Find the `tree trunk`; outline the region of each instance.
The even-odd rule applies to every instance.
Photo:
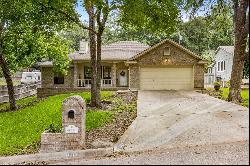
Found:
[[[9,99],[10,108],[11,110],[15,110],[17,109],[16,102],[14,94],[15,94],[14,89],[14,88],[10,72],[8,68],[8,66],[5,60],[4,55],[3,56],[1,45],[0,48],[0,65],[2,69],[3,73],[4,76],[7,84]]]
[[[248,28],[246,17],[247,8],[249,7],[249,1],[247,0],[240,0],[239,3],[235,0],[234,13],[234,25],[235,43],[234,54],[232,70],[231,76],[229,93],[228,97],[228,101],[238,102],[242,102],[241,93],[241,83],[243,74],[244,62],[246,58],[246,51],[245,53],[247,42]]]
[[[95,33],[93,31],[89,31],[90,44],[90,48],[91,64],[92,71],[91,78],[91,101],[90,105],[93,107],[97,107],[98,103],[97,102],[97,81],[96,58],[96,40]],[[89,14],[89,28],[95,30],[95,26],[94,9],[92,5],[91,5],[88,10]]]
[[[97,107],[99,107],[100,109],[101,105],[101,94],[100,96],[101,88],[101,49],[102,37],[101,39],[102,34],[100,34],[100,30],[99,29],[97,36],[97,90],[96,88],[97,94],[96,98],[97,102]]]

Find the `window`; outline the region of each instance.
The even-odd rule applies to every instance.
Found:
[[[164,50],[164,55],[170,55],[170,47],[166,47]]]
[[[54,84],[64,84],[64,76],[61,74],[59,74],[55,76],[54,79]]]
[[[84,67],[84,79],[91,79],[91,75],[92,71],[91,67],[85,66]]]
[[[217,71],[225,71],[225,61],[222,61],[218,62],[218,63],[217,67],[218,65]]]
[[[102,66],[102,78],[105,79],[111,79],[111,67],[109,66]]]
[[[224,65],[224,61],[222,61],[221,64],[221,71],[224,71],[223,67],[224,69],[224,67],[223,63]]]
[[[220,71],[220,62],[218,62],[218,66],[217,71]]]
[[[212,73],[212,68],[208,68],[208,73]]]

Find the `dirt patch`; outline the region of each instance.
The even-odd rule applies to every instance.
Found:
[[[109,110],[114,112],[114,118],[112,122],[112,123],[96,129],[94,129],[86,133],[86,141],[87,149],[90,149],[97,148],[99,147],[93,145],[93,142],[97,140],[101,140],[107,143],[116,143],[137,116],[137,111],[136,109],[137,105],[136,100],[137,102],[137,96],[135,93],[131,92],[127,92],[126,94],[116,94],[109,102],[105,101],[105,107]],[[106,145],[99,145],[101,147]]]

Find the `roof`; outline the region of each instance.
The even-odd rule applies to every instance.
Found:
[[[148,48],[149,48],[149,46],[138,42],[136,41],[122,41],[118,42],[107,45],[102,46],[102,60],[127,60],[139,53]],[[70,53],[69,57],[74,60],[90,60],[90,54],[89,50],[87,53],[79,53],[79,51],[76,52],[71,54]]]
[[[141,52],[129,59],[130,60],[134,60],[143,55],[160,46],[161,45],[163,45],[165,43],[169,43],[184,51],[195,58],[200,59],[198,60],[203,60],[202,58],[191,51],[185,48],[179,44],[171,40],[167,39],[166,39],[161,42],[157,44],[156,44],[153,46]]]
[[[221,49],[227,52],[232,55],[234,55],[234,46],[219,46],[217,50],[216,49],[216,53]]]

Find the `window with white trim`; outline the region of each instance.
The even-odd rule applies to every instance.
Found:
[[[225,61],[219,61],[217,64],[217,71],[225,71]]]

